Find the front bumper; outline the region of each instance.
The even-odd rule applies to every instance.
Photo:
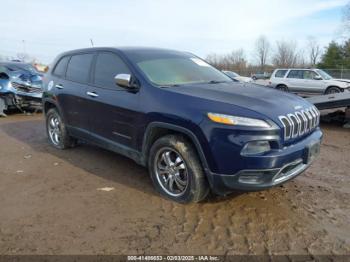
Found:
[[[42,95],[41,93],[29,94],[15,93],[17,94],[11,93],[0,93],[0,98],[2,98],[5,104],[6,109],[7,108],[30,108],[41,109],[42,105]]]
[[[254,191],[267,189],[285,182],[292,179],[302,173],[310,166],[318,152],[310,159],[309,157],[310,145],[320,145],[322,138],[322,132],[318,129],[311,134],[311,135],[295,144],[283,149],[268,157],[269,158],[255,156],[252,160],[254,163],[254,169],[250,169],[250,165],[246,166],[249,168],[244,168],[233,174],[219,174],[208,171],[207,176],[212,189],[216,194],[225,195],[236,190],[245,191]],[[266,169],[266,159],[271,166]],[[257,167],[261,164],[261,168]]]

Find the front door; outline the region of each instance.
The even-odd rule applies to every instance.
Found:
[[[89,109],[93,112],[89,119],[89,123],[94,134],[100,138],[109,140],[129,147],[133,147],[133,142],[137,132],[136,128],[139,115],[139,93],[130,91],[115,84],[114,77],[118,74],[131,74],[130,70],[118,55],[112,52],[99,52],[94,63],[93,77],[93,81],[92,85],[88,87],[89,101]]]
[[[326,87],[326,86],[322,78],[318,80],[317,80],[316,76],[320,77],[317,73],[311,70],[305,70],[304,73],[304,87],[305,93],[312,94],[323,94]]]

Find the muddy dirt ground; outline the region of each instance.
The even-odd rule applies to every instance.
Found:
[[[87,145],[82,145],[74,149],[63,151],[56,150],[47,143],[42,115],[14,115],[7,118],[0,118],[0,254],[204,254],[350,254],[350,131],[334,125],[321,125],[325,134],[320,156],[304,174],[281,186],[262,192],[234,194],[228,197],[212,197],[204,203],[187,205],[176,204],[162,198],[154,191],[146,170],[128,159],[113,153]],[[98,190],[106,187],[115,188],[110,191]]]

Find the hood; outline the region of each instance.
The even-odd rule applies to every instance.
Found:
[[[350,79],[332,79],[328,81],[335,81],[345,83],[350,84]]]
[[[37,87],[37,88],[42,86],[42,77],[38,74],[34,74],[28,71],[24,70],[20,70],[13,72],[11,75],[11,82],[15,82],[30,87]]]
[[[309,102],[302,98],[292,94],[266,87],[259,86],[255,84],[245,84],[230,82],[231,83],[208,84],[196,84],[173,87],[169,89],[174,92],[188,95],[207,100],[224,103],[254,111],[257,113],[262,114],[273,120],[278,119],[278,116],[283,115],[304,109],[309,108],[312,106]]]

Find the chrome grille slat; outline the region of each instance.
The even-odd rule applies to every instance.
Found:
[[[279,119],[283,126],[284,138],[286,141],[292,138],[296,138],[301,136],[312,132],[319,125],[320,119],[320,113],[315,106],[299,111],[285,115],[279,116]]]
[[[311,113],[313,117],[312,122],[312,127],[313,129],[316,125],[316,115],[311,107],[310,112]]]
[[[279,118],[284,127],[284,137],[285,139],[289,139],[291,137],[292,133],[292,125],[289,119],[285,116],[280,116]]]
[[[304,115],[300,112],[296,112],[296,116],[299,118],[300,122],[300,124],[299,135],[303,135],[305,131],[305,119]]]

